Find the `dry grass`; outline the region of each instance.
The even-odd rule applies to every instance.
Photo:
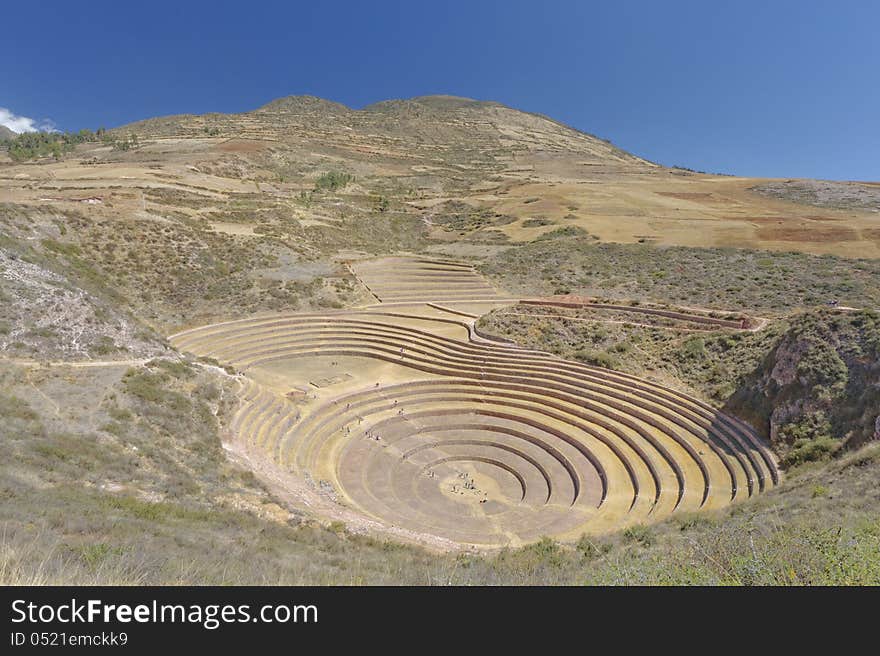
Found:
[[[485,259],[480,268],[499,288],[525,296],[567,294],[650,301],[765,314],[782,314],[794,310],[825,305],[834,299],[847,306],[874,308],[880,306],[880,259],[847,259],[828,255],[820,257],[793,252],[773,253],[744,249],[663,247],[646,244],[601,244],[585,237],[563,240],[541,241],[506,249]]]

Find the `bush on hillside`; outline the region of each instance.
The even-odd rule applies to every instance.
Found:
[[[321,174],[317,179],[315,183],[315,191],[333,191],[344,188],[354,181],[354,176],[350,174],[336,171],[332,171]]]

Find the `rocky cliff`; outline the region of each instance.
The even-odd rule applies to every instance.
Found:
[[[727,404],[730,411],[749,420],[769,438],[786,464],[817,458],[841,448],[857,447],[872,439],[880,439],[880,316],[876,312],[862,311],[847,313],[821,311],[799,316],[792,321],[791,327],[759,367]]]

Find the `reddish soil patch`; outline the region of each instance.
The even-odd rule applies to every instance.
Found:
[[[710,192],[654,192],[661,196],[674,198],[682,200],[702,200],[714,198],[714,195]]]
[[[854,229],[842,227],[794,225],[780,225],[778,226],[768,226],[760,228],[757,233],[759,239],[767,241],[816,242],[858,241],[859,237]]]
[[[839,218],[820,215],[810,215],[806,216],[790,217],[785,216],[749,217],[726,217],[731,220],[739,220],[761,225],[783,224],[796,225],[801,221],[824,222],[828,222],[839,221]],[[814,229],[812,228],[803,228],[806,229]]]

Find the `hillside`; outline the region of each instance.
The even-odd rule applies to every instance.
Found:
[[[10,129],[4,126],[0,125],[0,141],[11,139],[15,137],[16,133]]]
[[[0,154],[0,395],[4,541],[0,570],[7,580],[245,583],[283,580],[297,583],[494,582],[876,582],[876,560],[859,570],[851,558],[876,546],[876,501],[867,482],[876,473],[878,324],[880,301],[880,188],[874,183],[747,179],[662,167],[557,121],[493,103],[443,95],[384,101],[358,110],[311,96],[289,96],[240,114],[173,115],[139,121],[76,142],[51,156],[14,162]],[[744,529],[759,534],[758,548],[740,539]]]

